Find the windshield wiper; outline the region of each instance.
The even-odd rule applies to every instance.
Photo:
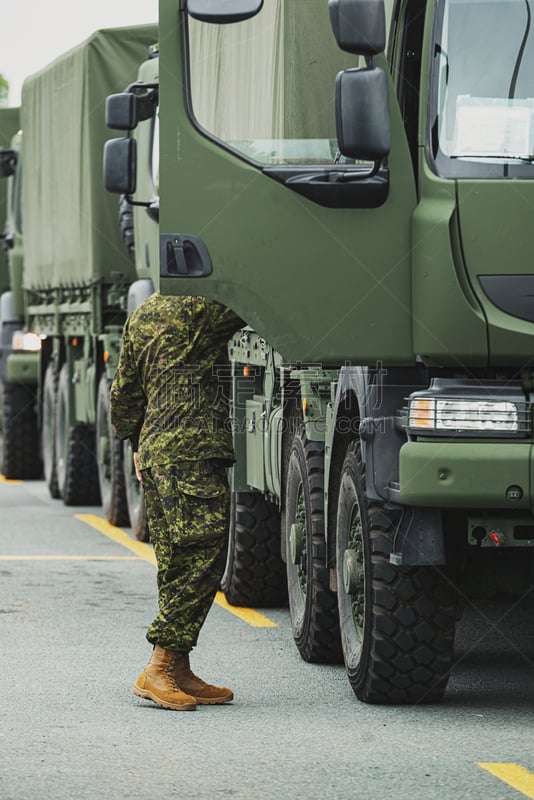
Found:
[[[465,154],[454,154],[450,156],[450,158],[457,159],[463,158],[468,159],[470,158],[477,159],[506,160],[507,161],[514,160],[529,163],[534,163],[534,155],[505,154],[485,154],[467,153]]]

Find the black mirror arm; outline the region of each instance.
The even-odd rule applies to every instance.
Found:
[[[352,182],[366,180],[377,175],[383,165],[383,160],[375,160],[373,166],[370,171],[364,173],[358,172],[346,172],[337,174],[335,179],[341,182]]]
[[[147,213],[148,217],[159,224],[160,209],[159,202],[159,198],[148,204],[147,209]]]
[[[144,201],[136,201],[132,199],[132,196],[128,194],[124,196],[127,203],[132,206],[144,207],[148,209],[153,205],[153,201],[146,202]]]

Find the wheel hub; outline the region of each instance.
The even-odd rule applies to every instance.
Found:
[[[99,441],[100,461],[107,465],[110,460],[110,445],[108,437],[102,434]]]
[[[361,566],[357,551],[350,549],[344,551],[343,564],[343,581],[346,594],[353,595],[357,594],[361,581]]]
[[[291,559],[293,564],[299,565],[304,551],[305,539],[305,526],[298,522],[296,522],[291,525],[289,539]]]

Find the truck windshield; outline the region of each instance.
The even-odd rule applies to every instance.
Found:
[[[189,94],[193,117],[205,132],[249,160],[264,165],[332,164],[336,160],[337,150],[334,107],[335,78],[338,71],[357,64],[356,57],[346,55],[338,49],[330,26],[327,3],[322,0],[271,0],[255,18],[235,25],[212,25],[188,19],[189,54]]]
[[[433,90],[434,105],[431,130],[432,150],[438,172],[446,177],[534,177],[534,33],[533,0],[444,0],[440,10],[440,22],[433,52]]]

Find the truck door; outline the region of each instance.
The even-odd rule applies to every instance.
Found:
[[[416,201],[415,180],[406,133],[391,82],[389,88],[391,147],[389,157],[377,174],[369,175],[369,165],[341,156],[337,142],[334,105],[336,73],[358,65],[358,57],[340,51],[331,29],[327,0],[266,0],[258,14],[249,20],[220,25],[192,18],[183,0],[177,13],[178,0],[160,0],[160,100],[161,292],[209,296],[232,307],[288,360],[328,364],[348,362],[364,364],[380,359],[389,364],[413,364],[410,263],[410,223]],[[198,3],[187,0],[191,12]],[[378,64],[387,69],[381,55]]]
[[[533,209],[534,205],[534,88],[533,83],[534,55],[533,0],[469,0],[443,0],[437,15],[434,74],[434,140],[432,169],[439,177],[456,181],[459,231],[466,274],[486,319],[490,363],[495,365],[518,364],[531,359],[534,316],[532,251],[534,247]]]

